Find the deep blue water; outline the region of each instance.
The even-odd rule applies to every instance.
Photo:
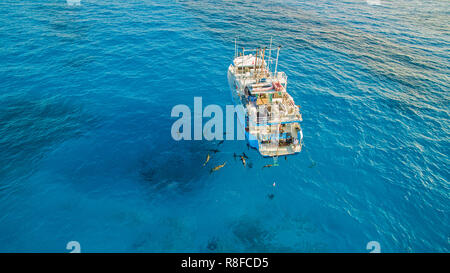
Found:
[[[450,85],[450,6],[448,1],[381,1],[381,5],[368,4],[365,0],[265,1],[121,1],[82,0],[81,6],[68,6],[65,1],[3,0],[0,6],[0,252],[66,252],[67,241],[80,241],[82,252],[114,251],[215,252],[266,251],[277,252],[366,252],[367,241],[379,241],[382,252],[448,252],[450,248],[449,158],[450,148]],[[272,159],[263,159],[253,150],[248,151],[244,141],[226,141],[211,158],[210,167],[228,161],[224,168],[212,174],[202,166],[208,150],[217,148],[217,141],[173,141],[170,135],[172,107],[178,104],[193,105],[193,96],[203,96],[203,104],[232,104],[225,74],[234,52],[234,39],[236,35],[247,48],[268,43],[272,35],[275,45],[282,45],[279,68],[289,76],[288,91],[302,108],[305,148],[299,155],[279,159],[279,167],[261,169]],[[231,154],[244,151],[249,155],[253,168],[244,168]]]

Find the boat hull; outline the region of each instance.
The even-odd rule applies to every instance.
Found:
[[[262,156],[267,157],[273,157],[280,156],[298,154],[301,150],[301,143],[298,149],[294,149],[289,148],[283,149],[279,149],[275,148],[269,152],[266,148],[263,152],[261,148],[261,144],[262,145],[258,139],[258,136],[251,133],[245,128],[248,128],[246,122],[248,119],[248,114],[245,107],[242,103],[240,98],[241,94],[241,89],[233,73],[233,67],[231,64],[228,69],[227,75],[230,92],[232,101],[235,106],[239,105],[244,107],[236,107],[237,115],[237,120],[242,130],[244,130],[246,140],[249,146],[257,150]],[[303,137],[301,130],[300,129],[297,136],[301,141]]]

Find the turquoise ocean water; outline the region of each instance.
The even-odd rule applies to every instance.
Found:
[[[450,248],[449,158],[450,148],[450,80],[450,6],[448,1],[327,0],[307,1],[151,1],[147,0],[115,1],[82,0],[80,6],[69,6],[64,0],[0,1],[0,252],[66,252],[67,241],[79,241],[82,252],[365,252],[368,241],[379,241],[382,252],[448,252]],[[203,104],[232,104],[225,73],[234,53],[234,38],[238,36],[242,46],[251,47],[267,44],[272,36],[275,45],[282,45],[278,67],[289,76],[288,91],[302,108],[305,148],[299,155],[279,159],[279,167],[261,169],[273,160],[261,158],[255,150],[248,150],[245,141],[225,141],[220,147],[217,141],[173,141],[170,135],[172,107],[178,104],[193,105],[194,96],[203,97]],[[252,168],[245,168],[232,154],[244,152],[248,155]],[[219,149],[205,168],[201,165],[210,149]],[[228,165],[211,175],[208,169],[225,161]]]

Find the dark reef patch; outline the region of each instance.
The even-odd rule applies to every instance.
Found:
[[[53,98],[39,98],[35,99],[15,98],[11,99],[0,99],[0,176],[9,170],[14,171],[22,170],[21,166],[28,166],[27,169],[30,169],[28,164],[35,162],[40,159],[49,148],[68,139],[82,136],[86,128],[92,128],[95,124],[95,120],[91,117],[85,114],[81,106],[63,101]]]
[[[214,237],[210,239],[207,244],[207,249],[211,251],[216,251],[218,248],[218,239],[215,237]]]
[[[204,141],[186,141],[176,142],[171,139],[167,145],[158,147],[154,147],[154,149],[146,158],[142,159],[142,165],[140,170],[140,174],[143,180],[148,183],[153,190],[160,191],[169,190],[177,192],[189,192],[199,185],[195,182],[202,180],[201,177],[208,175],[212,166],[222,162],[226,156],[219,151],[211,154],[210,149],[215,146],[212,142]],[[202,166],[208,153],[211,155],[211,159],[206,166]]]
[[[269,243],[270,239],[270,234],[268,230],[264,229],[262,224],[257,220],[252,219],[248,218],[242,218],[241,220],[236,222],[232,227],[232,232],[235,237],[241,242],[242,242],[246,249],[246,251],[269,251],[270,247]]]

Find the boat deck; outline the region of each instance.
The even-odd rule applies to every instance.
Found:
[[[266,55],[265,49],[258,48],[255,53],[246,55],[243,48],[242,54],[238,54],[236,47],[235,56],[232,64],[228,67],[228,77],[231,91],[235,103],[241,103],[245,108],[245,112],[246,120],[241,123],[253,140],[258,142],[252,146],[257,146],[262,156],[273,157],[294,154],[300,152],[302,148],[302,140],[303,136],[300,125],[302,118],[299,107],[287,91],[287,75],[283,72],[277,71],[279,46],[276,59],[271,58],[271,49],[269,49],[269,56]],[[274,71],[271,71],[270,66],[273,60],[276,61]]]

